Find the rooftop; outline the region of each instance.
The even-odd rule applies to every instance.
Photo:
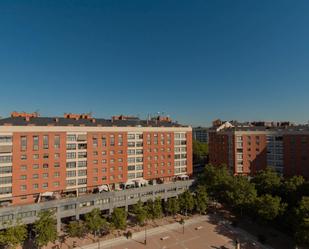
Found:
[[[27,126],[31,125],[36,126],[89,126],[94,127],[98,126],[107,127],[115,126],[122,127],[127,127],[129,126],[134,127],[138,126],[145,127],[187,127],[187,125],[182,125],[172,120],[168,117],[158,116],[147,119],[139,119],[138,117],[128,116],[118,115],[120,116],[114,116],[110,119],[97,118],[93,118],[90,114],[79,114],[65,113],[63,117],[40,117],[38,113],[24,113],[12,112],[10,117],[0,119],[0,126],[6,126],[10,125],[15,126]]]

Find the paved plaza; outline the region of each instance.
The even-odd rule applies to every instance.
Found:
[[[151,229],[147,231],[147,245],[144,244],[145,236],[145,231],[139,232],[133,235],[132,239],[127,239],[123,237],[103,242],[100,243],[100,249],[105,249],[109,248],[116,249],[209,249],[230,249],[235,248],[235,240],[239,239],[242,249],[267,249],[271,248],[260,244],[252,236],[241,230],[231,227],[228,223],[209,216],[203,216],[201,217],[197,217],[186,221],[184,235],[182,225],[175,223]],[[99,244],[92,244],[81,248],[85,249],[97,249]]]

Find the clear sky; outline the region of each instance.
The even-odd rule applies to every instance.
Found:
[[[101,0],[97,1],[91,0],[26,1],[0,0],[0,115],[4,117],[14,110],[31,112],[38,110],[43,116],[52,115],[61,115],[65,112],[91,112],[98,117],[109,117],[114,114],[139,114],[142,118],[149,113],[164,112],[180,122],[195,125],[208,125],[214,118],[246,120],[284,120],[307,121],[309,116],[309,0],[185,0]]]

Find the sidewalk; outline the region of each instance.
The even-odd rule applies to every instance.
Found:
[[[232,227],[227,221],[219,219],[218,222],[218,226],[223,226],[226,230],[228,234],[225,235],[228,242],[226,245],[226,248],[234,248],[233,243],[234,237],[240,238],[247,246],[242,248],[273,249],[270,247],[262,244],[257,241],[255,237],[240,229]],[[112,248],[123,245],[125,249],[127,243],[132,243],[132,241],[139,241],[140,247],[145,237],[145,231],[141,231],[133,234],[131,239],[128,239],[123,236],[115,239],[107,240],[100,242],[100,247],[98,247],[98,243],[96,243],[76,248],[89,249],[99,249]],[[182,225],[177,223],[170,224],[154,228],[147,230],[147,249],[149,245],[152,248],[168,248],[166,247],[159,247],[159,243],[154,247],[149,243],[153,242],[152,238],[156,236],[156,240],[162,242],[159,238],[165,236],[177,231],[181,231]],[[194,231],[194,224],[202,225],[206,227],[209,223],[209,216],[201,216],[189,219],[185,221],[185,228],[190,229],[190,232]],[[204,230],[205,236],[211,236],[212,231]],[[175,240],[175,237],[171,236],[169,240],[170,242]],[[176,243],[182,243],[181,241]],[[185,247],[181,246],[184,248],[189,248]],[[158,235],[163,234],[160,236]]]

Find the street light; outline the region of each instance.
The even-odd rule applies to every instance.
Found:
[[[183,235],[184,233],[184,228],[185,222],[183,218],[180,218],[182,219],[178,222],[183,226]]]

